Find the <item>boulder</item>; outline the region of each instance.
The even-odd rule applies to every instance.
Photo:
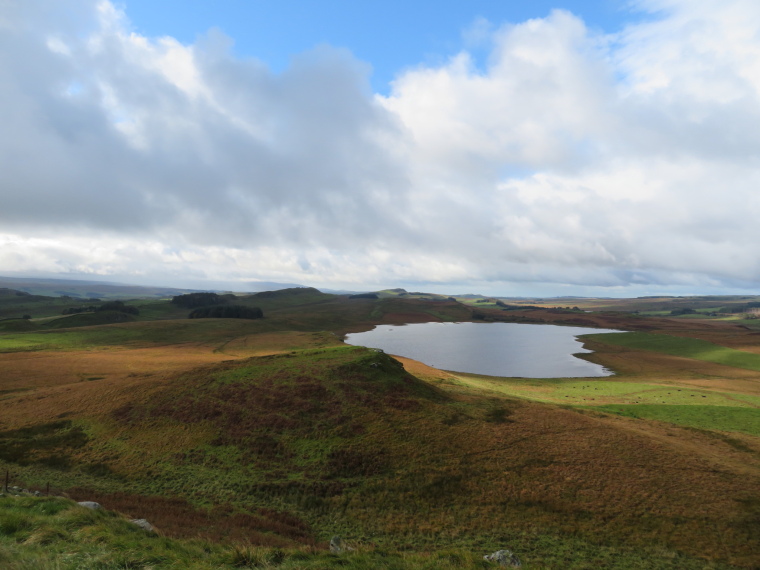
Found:
[[[131,521],[130,522],[149,532],[155,532],[155,530],[153,526],[145,519],[131,519]]]
[[[330,550],[332,553],[339,554],[344,551],[343,541],[340,536],[336,535],[331,538],[329,545]]]
[[[97,510],[102,508],[100,504],[96,502],[92,501],[81,501],[83,502],[78,502],[79,505],[90,509]]]
[[[505,550],[500,550],[489,555],[483,556],[485,561],[497,564],[501,567],[521,568],[522,565],[517,555],[508,550],[504,549]]]

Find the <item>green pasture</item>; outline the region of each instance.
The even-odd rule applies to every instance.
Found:
[[[760,409],[756,408],[709,405],[686,406],[682,405],[610,405],[593,407],[593,409],[634,418],[656,420],[705,430],[744,433],[760,437]]]
[[[465,384],[479,388],[497,391],[507,395],[545,402],[578,405],[600,405],[608,403],[625,404],[666,404],[680,406],[706,405],[711,406],[760,407],[760,396],[741,395],[728,392],[718,392],[655,384],[587,379],[576,380],[558,379],[515,379],[480,376],[460,373],[456,376]]]
[[[587,408],[630,417],[655,420],[707,430],[739,432],[760,436],[760,396],[711,391],[643,383],[597,380],[532,379],[528,380],[458,374],[459,381],[473,388],[499,392],[505,395],[537,401]]]
[[[760,330],[760,319],[735,319],[733,322],[744,326],[750,329],[756,330]],[[728,318],[724,320],[729,320]]]
[[[636,332],[628,332],[624,333],[613,333],[584,335],[578,338],[591,340],[607,345],[618,346],[635,350],[648,350],[681,357],[696,359],[739,368],[760,371],[760,355],[720,346],[704,340],[660,334]]]

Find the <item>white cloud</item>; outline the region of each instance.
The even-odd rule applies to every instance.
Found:
[[[472,44],[492,46],[489,60],[481,69],[466,50],[442,65],[413,68],[398,75],[387,98],[370,93],[369,68],[346,51],[323,46],[298,56],[283,74],[273,74],[263,62],[231,56],[231,40],[214,29],[191,46],[170,38],[146,38],[132,31],[127,16],[106,1],[68,0],[58,2],[0,3],[0,119],[8,136],[0,138],[0,223],[3,230],[0,266],[11,272],[38,271],[148,277],[172,281],[268,279],[354,287],[417,283],[531,293],[531,283],[637,291],[674,284],[697,288],[758,286],[760,265],[753,247],[760,239],[760,169],[760,7],[753,1],[644,0],[637,5],[652,16],[614,36],[597,35],[570,13],[556,10],[546,18],[501,25],[478,22],[466,34]]]

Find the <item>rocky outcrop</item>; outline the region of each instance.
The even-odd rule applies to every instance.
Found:
[[[145,519],[131,519],[130,522],[149,532],[155,532],[154,527]]]
[[[521,568],[522,566],[518,556],[509,550],[503,549],[489,555],[485,555],[484,560],[498,565],[505,568]]]
[[[332,553],[339,554],[344,552],[345,548],[341,537],[336,535],[332,537],[329,544],[329,548]]]

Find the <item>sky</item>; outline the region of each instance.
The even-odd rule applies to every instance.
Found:
[[[634,296],[660,294],[758,294],[760,285],[760,4],[754,0],[451,1],[243,0],[0,0],[0,275],[77,278],[180,287],[244,290],[253,281],[274,281],[357,291],[396,287],[433,292],[523,296]]]

